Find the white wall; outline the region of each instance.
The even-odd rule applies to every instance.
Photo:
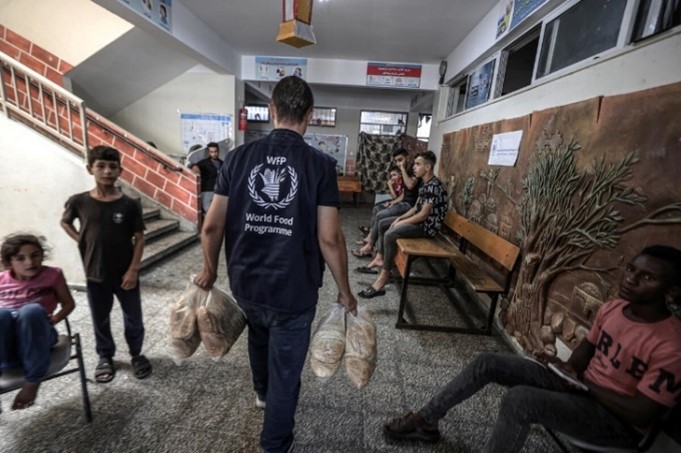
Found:
[[[0,0],[0,23],[75,66],[131,29],[131,24],[88,0]]]
[[[189,71],[157,89],[130,105],[112,117],[113,121],[145,141],[152,140],[160,150],[174,156],[182,156],[180,113],[201,113],[230,114],[236,122],[235,91],[235,76],[215,74],[206,69],[205,72]]]
[[[600,96],[609,96],[638,91],[681,81],[681,30],[676,29],[638,44],[611,51],[608,55],[595,60],[585,61],[555,75],[549,75],[530,86],[478,107],[461,113],[447,119],[438,118],[443,109],[435,107],[429,147],[439,155],[444,134],[477,125],[525,115],[536,111],[589,99]],[[464,68],[470,66],[470,61],[477,60],[469,51],[474,48],[477,52],[484,52],[480,46],[466,39],[449,57],[462,59],[452,63],[454,67]],[[490,27],[487,16],[470,34],[480,35],[482,29]],[[441,89],[437,95],[435,105],[444,106],[447,89]]]
[[[52,250],[50,259],[45,263],[63,268],[68,284],[83,284],[85,280],[82,266],[76,243],[66,235],[59,225],[65,201],[71,195],[89,190],[93,185],[92,177],[87,173],[83,160],[31,129],[0,114],[0,197],[0,237],[16,232],[24,232],[45,236]]]

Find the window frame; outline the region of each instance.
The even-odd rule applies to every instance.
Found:
[[[363,133],[362,127],[363,125],[384,126],[398,127],[400,126],[399,122],[394,124],[392,123],[388,124],[363,122],[362,119],[362,114],[366,112],[396,115],[404,115],[404,130],[402,130],[403,135],[406,131],[409,117],[409,112],[401,111],[377,110],[362,109],[360,112],[359,131]],[[393,136],[397,134],[394,133],[390,134],[369,134],[374,135]]]

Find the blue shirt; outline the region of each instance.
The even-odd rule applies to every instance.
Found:
[[[228,154],[219,173],[215,193],[229,197],[225,229],[225,247],[230,287],[236,299],[249,304],[260,305],[284,312],[299,313],[307,310],[316,304],[324,268],[324,264],[317,238],[317,206],[339,207],[340,202],[334,159],[305,143],[302,136],[291,130],[275,129],[266,137],[241,146]]]

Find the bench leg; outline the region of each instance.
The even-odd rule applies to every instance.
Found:
[[[400,302],[397,321],[396,328],[401,328],[406,322],[404,318],[404,312],[406,307],[407,299],[407,292],[412,263],[414,258],[410,254],[407,258],[407,262],[405,268],[405,272],[402,284]]]
[[[491,335],[492,327],[494,319],[496,308],[498,301],[499,293],[492,295],[490,307],[488,315],[487,323],[484,330],[487,335]]]

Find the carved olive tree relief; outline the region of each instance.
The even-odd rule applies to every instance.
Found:
[[[681,202],[663,207],[628,226],[619,227],[623,219],[616,205],[642,206],[646,198],[625,184],[631,177],[631,167],[639,161],[633,153],[627,154],[621,162],[606,164],[603,158],[595,160],[589,169],[582,171],[577,169],[574,155],[581,147],[572,141],[564,145],[538,147],[526,176],[522,181],[523,194],[517,204],[520,221],[522,260],[516,285],[510,305],[502,315],[506,329],[518,339],[525,349],[531,352],[543,351],[547,336],[542,334],[549,289],[559,274],[577,270],[605,272],[613,269],[587,267],[587,261],[596,250],[615,247],[619,242],[622,233],[646,224],[663,223],[681,223],[681,217],[660,219],[659,216],[673,210],[681,210]]]

